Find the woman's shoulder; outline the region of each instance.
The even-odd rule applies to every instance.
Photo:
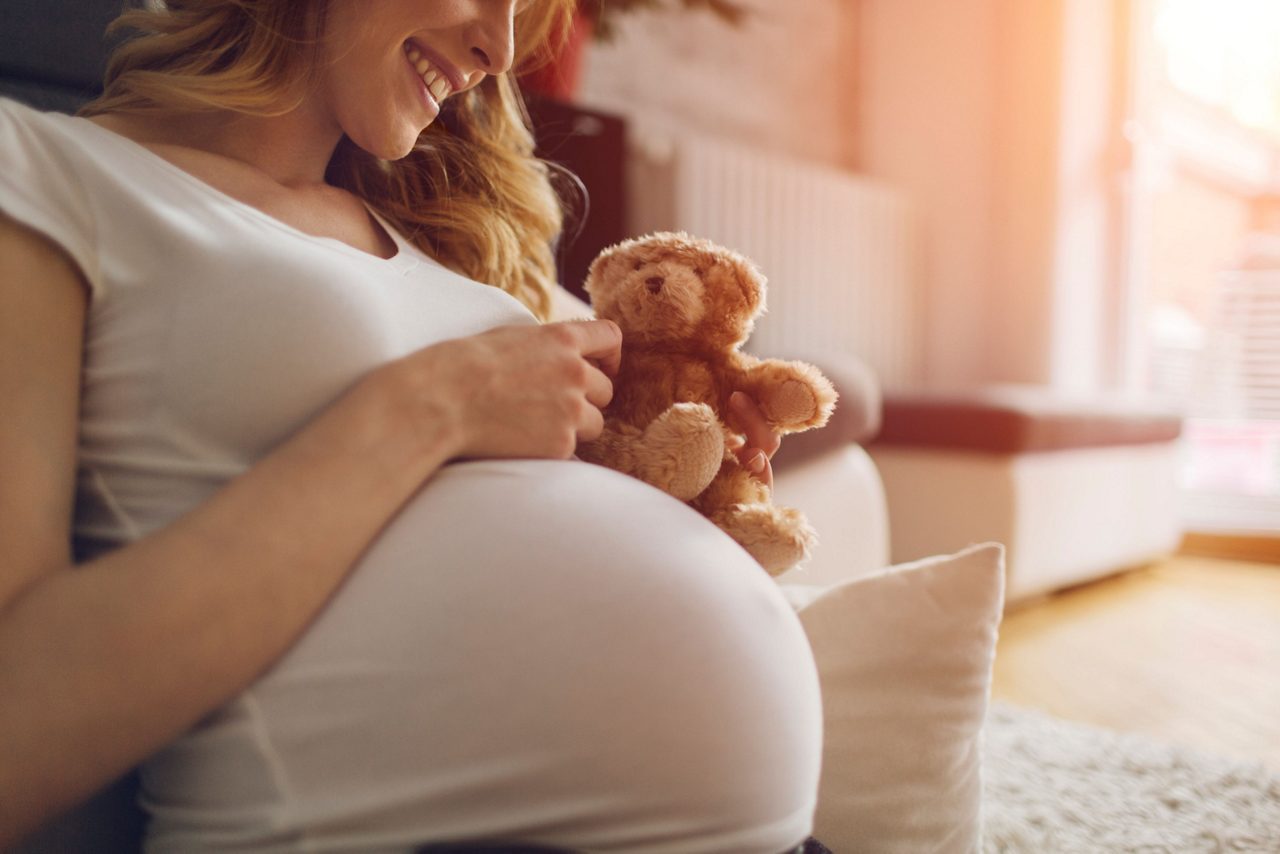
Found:
[[[99,224],[93,199],[98,181],[94,178],[105,168],[96,162],[92,144],[77,133],[77,125],[85,123],[65,114],[43,112],[13,99],[0,97],[0,210],[20,223],[45,235],[68,253],[91,284],[95,297],[101,292],[97,247]]]
[[[123,171],[131,172],[133,159],[127,141],[92,119],[53,111],[42,111],[11,98],[0,97],[0,163],[12,166],[27,167],[31,175],[42,175],[52,170],[79,182],[92,184],[95,176],[111,176]]]
[[[0,96],[0,157],[14,148],[23,148],[34,145],[47,145],[56,134],[57,117],[64,114],[44,112],[12,98]]]
[[[12,97],[0,95],[0,118],[7,121],[26,123],[34,122],[38,123],[44,121],[51,113],[42,111]]]
[[[212,138],[220,121],[212,116],[180,116],[172,114],[105,113],[71,121],[85,125],[93,143],[113,171],[126,175],[133,187],[145,187],[148,196],[177,194],[184,206],[198,205],[237,210],[244,206],[303,233],[345,240],[375,254],[395,251],[394,242],[379,240],[363,199],[345,189],[324,183],[299,187],[284,185],[250,163],[203,143]]]
[[[85,120],[62,112],[41,110],[11,97],[0,96],[0,144],[8,145],[33,143],[48,146],[62,147],[68,144],[79,145],[89,145],[82,126],[90,123]]]
[[[97,156],[91,132],[85,133],[88,122],[64,113],[42,111],[11,98],[0,97],[0,163],[7,167],[3,170],[10,181],[27,180],[47,183],[51,176],[62,176],[71,184],[84,181],[85,166],[92,166]]]

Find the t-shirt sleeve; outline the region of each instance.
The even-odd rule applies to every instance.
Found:
[[[92,205],[61,137],[45,124],[50,120],[41,114],[7,99],[0,98],[0,211],[41,233],[61,247],[77,265],[89,285],[93,301],[100,299],[104,290],[97,246],[97,231]]]

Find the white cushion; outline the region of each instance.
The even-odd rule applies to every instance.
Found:
[[[798,612],[813,648],[823,692],[825,736],[822,776],[814,836],[836,852],[976,852],[981,838],[980,738],[987,708],[997,632],[1003,608],[1003,546],[985,543],[948,556],[930,558],[824,588],[788,586],[783,589]]]

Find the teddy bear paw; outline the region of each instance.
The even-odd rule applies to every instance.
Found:
[[[648,466],[643,479],[663,489],[683,501],[689,501],[705,490],[719,470],[724,456],[724,433],[718,418],[711,406],[695,403],[676,403],[646,428],[643,443],[647,450]]]
[[[818,415],[818,398],[808,384],[795,380],[787,380],[769,394],[762,408],[767,419],[776,425],[797,425],[810,423]]]

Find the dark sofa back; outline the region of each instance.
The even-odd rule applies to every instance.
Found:
[[[39,109],[72,112],[99,92],[108,49],[104,36],[106,25],[123,9],[122,0],[3,0],[0,4],[0,95],[14,98]],[[131,775],[26,841],[14,854],[70,854],[74,852],[100,852],[118,854],[138,851],[143,816],[135,804],[136,781]]]
[[[55,109],[71,112],[100,91],[107,49],[103,36],[106,26],[123,8],[123,0],[5,0],[0,5],[0,94],[18,99],[41,109]]]

